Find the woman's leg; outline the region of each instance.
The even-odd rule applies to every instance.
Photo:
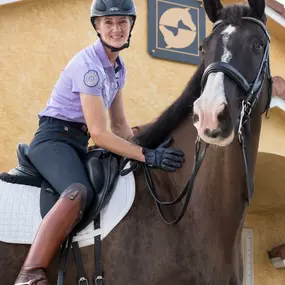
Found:
[[[85,207],[86,197],[86,187],[81,184],[73,184],[62,193],[60,198],[57,202],[44,218],[41,224],[22,268],[15,282],[15,285],[50,285],[46,276],[46,270],[61,245],[73,228],[80,220],[83,214],[83,211]]]
[[[87,189],[87,206],[88,208],[93,198],[93,188],[90,182],[82,162],[75,149],[67,143],[54,140],[43,142],[38,142],[36,138],[31,144],[29,149],[28,156],[33,164],[41,174],[51,185],[56,191],[60,194],[71,185],[74,183],[79,183],[84,185]]]
[[[77,223],[79,222],[86,207],[86,199],[90,203],[93,197],[93,190],[90,184],[82,163],[75,149],[68,144],[55,140],[48,140],[44,141],[36,137],[30,146],[29,155],[32,162],[43,176],[61,195],[58,201],[45,217],[42,222],[18,277],[15,284],[44,285],[50,285],[46,278],[45,271],[60,246]]]

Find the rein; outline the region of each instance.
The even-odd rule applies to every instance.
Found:
[[[195,149],[194,162],[191,175],[186,185],[183,190],[178,197],[171,201],[163,201],[158,197],[155,185],[154,185],[152,177],[149,169],[146,164],[142,164],[143,169],[149,191],[151,195],[154,199],[160,215],[162,219],[165,223],[170,225],[173,224],[177,224],[183,217],[185,213],[189,203],[191,196],[194,184],[195,179],[204,159],[208,146],[208,143],[200,154],[201,148],[201,142],[198,136],[195,143]],[[174,205],[180,202],[185,196],[185,200],[183,206],[178,216],[172,221],[167,218],[161,206],[169,206]]]
[[[191,175],[187,183],[181,193],[176,198],[171,201],[162,201],[158,196],[156,188],[153,181],[149,167],[144,163],[133,161],[132,160],[130,168],[123,170],[119,173],[123,176],[134,170],[139,166],[141,166],[144,172],[145,178],[147,183],[148,189],[151,195],[155,201],[157,208],[162,219],[165,223],[170,225],[178,223],[183,217],[189,204],[196,176],[201,166],[207,150],[209,145],[207,143],[202,152],[201,151],[201,141],[199,136],[198,136],[195,143],[195,149],[194,162]],[[172,220],[168,219],[165,214],[162,207],[165,206],[171,206],[176,204],[180,202],[184,197],[185,199],[183,206],[180,212],[176,218]],[[122,165],[121,169],[123,169],[126,164],[129,160],[127,158]]]
[[[250,121],[252,110],[259,100],[265,78],[267,74],[268,86],[268,98],[265,110],[266,114],[270,105],[272,90],[272,80],[270,68],[269,55],[270,36],[264,23],[257,19],[250,17],[241,17],[245,21],[252,22],[260,27],[266,36],[267,40],[262,60],[256,77],[253,83],[249,83],[238,70],[237,70],[227,62],[215,62],[210,64],[206,69],[202,77],[201,84],[201,88],[203,89],[207,81],[208,76],[212,73],[217,72],[222,72],[234,81],[241,90],[245,94],[245,98],[242,102],[242,106],[240,116],[237,125],[237,134],[242,150],[245,170],[247,191],[246,195],[247,205],[249,205],[254,191],[253,177],[250,173],[249,145],[248,141],[251,134],[249,121]],[[218,20],[213,27],[213,32],[224,21]],[[247,130],[247,137],[245,137],[245,127]]]
[[[247,190],[246,195],[246,199],[247,205],[249,205],[254,191],[254,187],[253,178],[250,172],[250,161],[249,142],[251,132],[249,123],[252,110],[258,101],[260,97],[261,92],[265,77],[267,74],[268,86],[268,98],[265,110],[267,112],[270,105],[272,89],[272,79],[270,70],[269,55],[269,51],[270,37],[266,27],[260,20],[250,17],[242,17],[243,20],[255,23],[262,29],[268,39],[258,73],[253,83],[248,83],[241,73],[228,63],[224,62],[215,62],[209,65],[204,72],[201,81],[201,89],[203,89],[207,81],[208,76],[212,73],[217,72],[222,72],[232,79],[240,88],[246,96],[242,103],[241,113],[237,125],[237,133],[239,142],[241,146],[244,163]],[[132,161],[130,169],[122,170],[120,175],[125,175],[134,170],[140,165],[142,166],[149,191],[155,202],[162,220],[167,224],[177,224],[183,217],[189,204],[196,176],[201,166],[209,145],[207,143],[201,154],[201,142],[198,136],[195,143],[196,148],[194,158],[194,162],[191,175],[186,185],[180,195],[172,201],[162,201],[158,196],[149,168],[146,164]],[[184,197],[185,199],[183,206],[178,216],[174,220],[169,220],[166,216],[161,206],[170,206],[179,203]],[[213,30],[223,22],[218,20],[213,26]],[[247,136],[245,136],[245,127],[247,131]],[[126,160],[125,165],[130,160]]]

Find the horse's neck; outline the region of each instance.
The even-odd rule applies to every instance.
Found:
[[[218,197],[216,203],[221,203],[223,199],[227,199],[227,204],[231,205],[241,200],[241,205],[240,209],[242,210],[244,205],[242,203],[246,189],[246,180],[244,163],[241,146],[237,138],[233,143],[226,147],[209,146],[201,168],[196,178],[193,194],[195,200],[195,191],[216,191]],[[156,179],[163,189],[174,196],[181,192],[190,177],[194,160],[195,146],[195,142],[197,137],[197,133],[190,116],[172,133],[174,140],[174,146],[183,150],[185,154],[185,160],[183,168],[173,173],[165,173],[162,175],[155,175]],[[253,176],[257,153],[260,132],[261,122],[260,116],[256,116],[251,122],[251,133],[249,143],[249,149],[250,159],[252,166],[249,175]]]

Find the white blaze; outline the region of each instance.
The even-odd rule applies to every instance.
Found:
[[[221,61],[224,62],[229,63],[230,59],[231,61],[232,55],[230,51],[229,51],[227,46],[231,35],[235,32],[236,28],[230,25],[220,33],[224,36],[222,38],[223,42],[224,52]]]
[[[195,124],[198,129],[208,128],[211,130],[218,128],[218,122],[217,115],[223,110],[226,103],[226,98],[224,88],[224,73],[220,72],[212,73],[208,76],[207,82],[203,91],[199,99],[194,102],[194,112],[199,115],[199,121]],[[228,43],[231,36],[237,29],[231,25],[230,25],[221,32],[222,36],[223,46],[223,54],[220,61],[224,62],[229,63],[232,57],[232,54],[228,48]]]

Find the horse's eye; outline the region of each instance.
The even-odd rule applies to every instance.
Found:
[[[254,43],[253,47],[253,51],[256,53],[260,53],[263,49],[263,44],[260,42],[258,41]]]
[[[205,51],[203,46],[201,44],[199,47],[199,50],[202,56],[204,56],[205,55]]]

